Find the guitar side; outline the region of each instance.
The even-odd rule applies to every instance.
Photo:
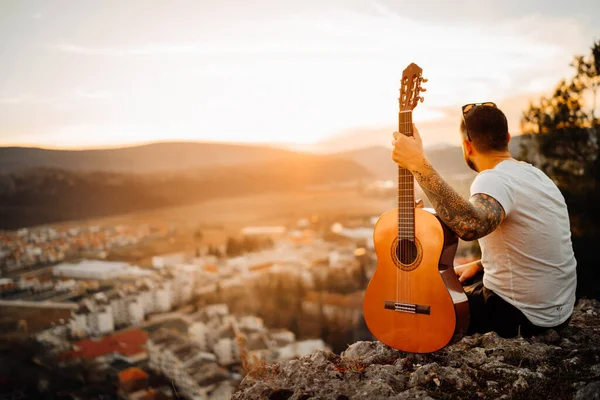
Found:
[[[449,228],[436,216],[444,232],[444,243],[438,266],[439,271],[446,287],[452,298],[456,315],[456,326],[455,331],[450,343],[456,342],[466,335],[470,322],[470,312],[468,299],[458,278],[454,270],[454,260],[458,245],[458,236]],[[435,211],[431,208],[431,213],[435,216]]]
[[[457,245],[457,238],[432,214],[421,209],[415,209],[415,237],[419,245],[418,263],[409,268],[398,264],[398,259],[394,257],[394,240],[397,234],[397,210],[391,210],[382,215],[375,226],[374,235],[375,248],[378,259],[378,266],[365,292],[363,307],[365,320],[369,329],[377,339],[392,347],[409,352],[423,353],[435,351],[447,345],[450,341],[462,336],[468,326],[468,303],[452,267],[453,260]]]

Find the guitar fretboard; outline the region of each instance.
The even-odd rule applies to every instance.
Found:
[[[412,174],[406,169],[399,166],[398,169],[398,240],[407,239],[414,241],[415,234],[414,227],[414,179]],[[398,132],[407,136],[412,136],[412,111],[399,111],[399,125]]]

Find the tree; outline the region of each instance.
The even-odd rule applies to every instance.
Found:
[[[550,97],[541,99],[535,104],[531,104],[523,114],[521,122],[522,132],[526,134],[521,137],[521,148],[517,157],[529,162],[543,170],[557,185],[563,194],[569,210],[573,246],[578,265],[578,295],[587,295],[600,298],[600,273],[597,268],[600,258],[594,247],[600,239],[600,125],[596,113],[598,90],[600,83],[600,42],[594,43],[588,56],[576,56],[572,64],[575,70],[574,76],[559,83]],[[585,101],[592,98],[591,107]]]
[[[594,123],[597,124],[598,120],[596,119],[595,112],[597,105],[598,88],[600,84],[600,41],[593,44],[590,55],[586,58],[583,56],[577,56],[571,65],[576,68],[578,79],[582,80],[584,85],[592,91],[592,97],[591,118]]]
[[[598,156],[600,141],[598,120],[595,115],[597,91],[600,80],[598,73],[600,60],[600,42],[593,45],[590,57],[577,56],[571,65],[575,68],[575,74],[570,80],[562,80],[556,87],[551,97],[544,97],[536,104],[532,103],[523,114],[521,121],[522,132],[529,135],[522,138],[519,157],[539,167],[554,180],[566,196],[584,198],[593,195],[599,190],[600,170],[600,161]],[[586,94],[591,94],[593,100],[591,109],[585,105]]]

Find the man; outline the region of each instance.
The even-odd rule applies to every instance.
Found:
[[[394,132],[392,159],[399,165],[411,171],[431,202],[439,218],[462,239],[468,241],[478,239],[482,252],[481,260],[454,268],[461,282],[476,281],[470,286],[465,286],[471,310],[470,333],[495,331],[503,337],[528,336],[541,333],[546,329],[564,327],[572,313],[575,300],[576,278],[576,262],[572,248],[568,213],[564,198],[554,183],[543,172],[529,164],[512,159],[508,149],[510,137],[506,117],[493,103],[463,105],[463,117],[460,127],[465,163],[478,173],[471,186],[471,196],[469,200],[463,198],[443,180],[426,158],[418,130],[413,126],[414,136],[410,137]],[[482,273],[482,280],[476,280]]]

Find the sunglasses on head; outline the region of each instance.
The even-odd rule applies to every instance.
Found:
[[[465,126],[465,130],[467,137],[467,141],[471,141],[468,129],[465,118],[466,114],[474,108],[479,106],[492,107],[497,108],[496,104],[492,102],[485,102],[481,103],[472,103],[466,104],[462,106],[462,116],[463,122]]]

